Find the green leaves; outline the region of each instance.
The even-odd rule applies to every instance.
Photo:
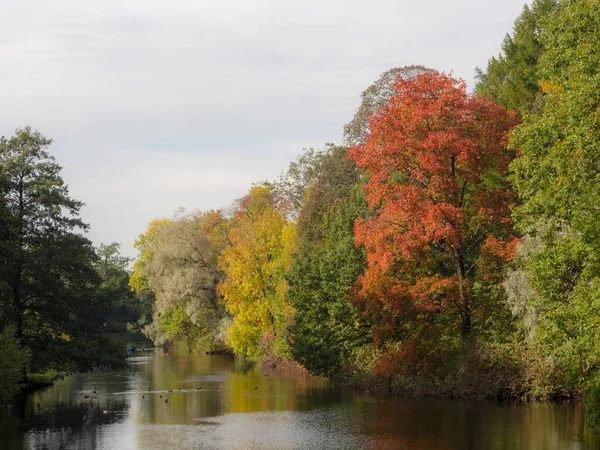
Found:
[[[1,209],[2,227],[0,246],[0,278],[2,289],[2,308],[0,319],[13,326],[19,347],[31,351],[31,370],[44,370],[51,368],[70,371],[85,370],[101,364],[119,364],[118,352],[99,335],[103,330],[102,318],[107,308],[106,299],[97,292],[100,280],[94,266],[96,256],[90,241],[79,233],[88,227],[78,216],[82,203],[71,198],[66,185],[60,176],[60,167],[46,149],[53,142],[30,128],[18,129],[13,137],[0,139],[0,188],[2,195]],[[90,354],[85,348],[94,346],[102,350]]]
[[[558,0],[535,0],[530,6],[525,5],[522,13],[516,21],[512,36],[507,34],[502,45],[502,54],[489,60],[486,71],[477,69],[477,76],[476,93],[491,98],[498,104],[508,109],[513,109],[523,113],[534,111],[538,108],[541,98],[541,93],[538,85],[539,77],[538,61],[544,49],[544,45],[540,38],[545,25],[545,19],[557,9]]]
[[[217,257],[225,245],[221,237],[221,229],[226,221],[220,212],[209,211],[204,213],[180,214],[172,219],[158,219],[151,221],[145,233],[141,234],[135,244],[139,252],[129,284],[141,298],[152,304],[154,312],[153,323],[142,330],[158,345],[169,342],[174,343],[177,348],[189,352],[203,352],[223,348],[224,342],[219,337],[219,325],[226,315],[224,309],[217,296],[216,287],[222,276],[217,269]]]
[[[316,181],[313,189],[307,194],[299,217],[298,230],[300,251],[295,257],[287,279],[291,286],[287,297],[296,310],[295,319],[291,329],[291,355],[314,374],[327,376],[335,374],[348,359],[355,348],[371,340],[371,331],[368,323],[359,317],[357,309],[350,301],[350,291],[357,278],[365,270],[365,249],[354,244],[354,220],[367,209],[361,185],[356,184],[356,168],[340,149],[332,153],[324,162],[323,169]],[[336,166],[338,170],[328,169]]]
[[[15,337],[15,329],[13,325],[0,332],[0,400],[6,400],[19,389],[22,379],[23,369],[30,362],[31,354],[28,350],[20,348],[18,340]]]
[[[535,238],[539,243],[535,249],[522,257],[518,262],[532,289],[528,295],[529,308],[537,310],[536,338],[558,367],[564,369],[566,387],[579,388],[583,383],[585,392],[592,396],[597,394],[600,341],[599,323],[600,311],[600,228],[600,177],[598,150],[600,146],[600,65],[597,58],[600,53],[600,6],[596,0],[565,0],[544,20],[539,42],[543,50],[537,65],[537,75],[544,97],[543,105],[536,113],[525,114],[523,123],[515,129],[510,144],[519,151],[519,157],[511,165],[511,179],[520,197],[520,203],[514,211],[518,227]],[[589,407],[598,404],[587,401]]]

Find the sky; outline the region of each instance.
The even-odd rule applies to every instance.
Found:
[[[476,66],[485,67],[489,58],[499,53],[502,40],[523,8],[524,0],[319,0],[278,1],[266,0],[36,0],[0,0],[0,135],[11,136],[16,128],[30,126],[55,140],[49,150],[56,158],[73,197],[86,203],[80,215],[91,226],[88,236],[95,244],[121,242],[123,255],[134,256],[133,242],[153,218],[172,216],[180,206],[190,211],[223,208],[244,195],[254,182],[274,180],[305,147],[322,148],[326,142],[341,143],[343,129],[360,103],[360,93],[388,69],[417,63],[464,79],[472,90]]]

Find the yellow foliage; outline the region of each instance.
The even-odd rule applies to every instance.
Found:
[[[164,218],[160,219],[155,219],[149,223],[146,231],[139,235],[138,239],[134,242],[134,246],[138,251],[138,256],[133,265],[133,272],[129,280],[129,285],[132,290],[138,292],[142,292],[148,290],[148,281],[143,273],[143,269],[148,262],[152,259],[153,251],[153,247],[156,243],[160,232],[172,223],[172,220]]]
[[[228,239],[230,246],[224,249],[219,260],[219,268],[227,277],[217,286],[227,311],[233,315],[233,324],[229,331],[228,342],[236,353],[246,356],[260,356],[261,353],[276,351],[282,355],[288,352],[287,346],[282,344],[293,315],[293,308],[286,301],[287,284],[285,280],[285,273],[289,269],[295,247],[295,226],[288,222],[283,211],[278,210],[270,186],[254,186],[236,209],[228,229]],[[276,342],[276,345],[261,349],[261,342]]]
[[[539,82],[540,88],[541,88],[543,92],[548,92],[553,91],[558,93],[562,93],[563,89],[554,83],[550,81],[546,80],[542,80]]]

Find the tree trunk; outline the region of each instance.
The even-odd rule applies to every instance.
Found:
[[[468,295],[466,291],[465,280],[464,262],[459,250],[456,250],[454,257],[457,271],[459,298],[459,309],[461,317],[461,331],[462,339],[465,340],[469,337],[471,330],[471,314]]]

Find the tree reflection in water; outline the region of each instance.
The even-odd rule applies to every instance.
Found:
[[[290,378],[276,371],[262,373],[254,363],[225,356],[166,356],[159,353],[155,356],[131,357],[129,369],[117,372],[98,371],[68,377],[49,389],[32,393],[21,407],[0,408],[0,447],[8,449],[147,449],[199,448],[206,449],[239,448],[267,449],[326,448],[410,449],[415,450],[458,449],[563,449],[584,450],[597,448],[598,438],[586,432],[582,408],[578,403],[520,405],[481,401],[459,401],[428,399],[406,399],[372,395],[340,389],[319,378]]]

